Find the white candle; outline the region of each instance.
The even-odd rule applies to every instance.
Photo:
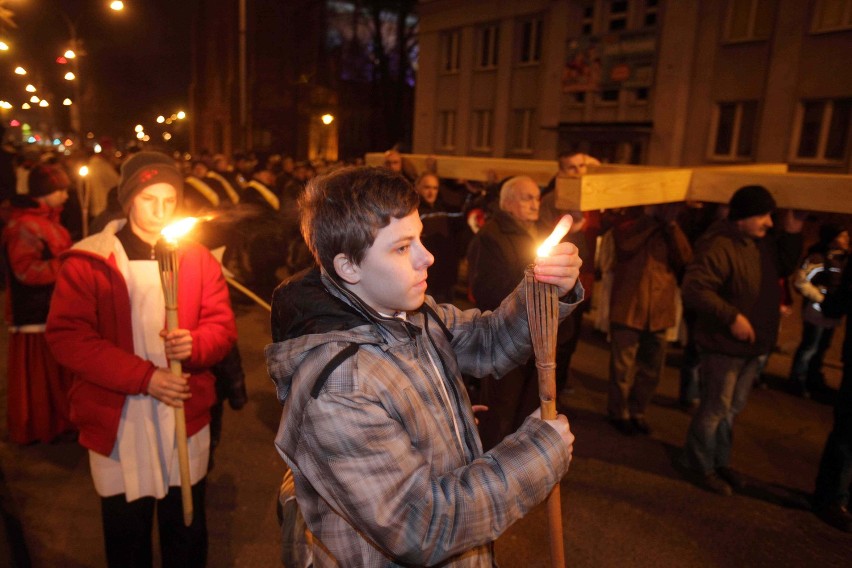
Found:
[[[561,218],[551,234],[546,238],[542,245],[537,249],[537,257],[545,257],[549,256],[551,249],[557,245],[569,232],[573,222],[573,219],[571,215],[566,214]]]

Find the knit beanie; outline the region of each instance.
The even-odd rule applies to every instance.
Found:
[[[118,185],[117,196],[123,211],[127,213],[136,194],[153,184],[165,183],[175,187],[177,194],[177,202],[181,203],[184,180],[181,173],[176,166],[172,158],[163,153],[150,151],[142,151],[132,156],[121,165],[121,177]]]
[[[751,185],[742,187],[735,192],[730,201],[729,208],[728,219],[733,221],[769,213],[775,209],[776,203],[773,197],[763,186],[755,185]]]
[[[819,239],[820,243],[826,246],[830,245],[834,240],[838,236],[846,230],[844,226],[838,223],[825,223],[820,226],[819,231]]]
[[[29,172],[28,179],[28,192],[29,196],[34,198],[47,196],[58,190],[68,190],[71,184],[70,180],[66,173],[60,167],[48,165],[37,165]]]

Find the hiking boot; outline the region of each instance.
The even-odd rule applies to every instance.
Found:
[[[731,496],[733,492],[731,486],[714,472],[704,475],[699,482],[701,487],[711,492],[725,496]]]

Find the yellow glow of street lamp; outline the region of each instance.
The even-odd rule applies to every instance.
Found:
[[[142,131],[138,131],[136,135],[137,139],[138,139],[142,140],[145,136],[144,132]]]
[[[63,102],[64,107],[65,106],[69,106],[72,105],[72,102],[70,98],[65,98]]]
[[[172,135],[170,133],[166,132],[164,132],[163,135],[163,139],[167,141],[171,139]]]
[[[25,88],[26,91],[29,92],[33,93],[36,92],[36,88],[31,84],[27,84]]]
[[[78,172],[81,177],[85,177],[87,176],[89,172],[89,168],[85,165],[84,165],[80,167]]]
[[[146,134],[142,137],[142,140],[146,142],[150,140],[150,136]]]
[[[72,50],[70,49],[65,51],[63,55],[68,59],[72,59],[76,58],[76,53]]]
[[[179,111],[176,116],[178,118],[176,119],[182,120],[186,117],[186,113],[183,111]]]
[[[123,2],[119,0],[114,0],[109,5],[112,10],[117,11],[122,11],[125,7]]]
[[[157,123],[161,124],[165,121],[165,117],[163,115],[159,115],[156,120]]]
[[[31,107],[32,106],[28,103],[27,102],[23,103],[21,108],[25,110],[29,110]]]
[[[41,107],[45,107],[49,106],[49,104],[46,100],[42,99],[39,103],[40,108]]]
[[[135,127],[134,131],[137,133],[142,132],[144,129],[142,125],[141,124],[137,124]]]
[[[330,114],[326,114],[322,115],[321,120],[325,125],[328,125],[332,123],[334,119],[334,116]]]
[[[38,103],[40,100],[38,96],[34,95],[30,98],[30,102],[33,103]]]
[[[0,41],[0,51],[8,51],[9,49],[9,45],[3,41]]]
[[[25,69],[23,67],[19,66],[15,68],[14,73],[20,75],[26,75],[27,73]]]
[[[65,74],[64,78],[69,81],[73,80],[77,77],[73,74],[75,73],[69,71]]]

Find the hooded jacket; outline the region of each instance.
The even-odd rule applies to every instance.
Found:
[[[521,284],[495,312],[462,311],[449,304],[438,305],[427,295],[425,306],[403,319],[381,316],[316,268],[280,286],[273,296],[272,326],[274,343],[266,347],[267,366],[284,409],[275,445],[294,473],[298,501],[314,539],[314,566],[488,566],[493,564],[490,542],[544,498],[567,470],[570,457],[557,432],[543,421],[529,417],[520,429],[484,456],[461,374],[500,376],[528,359],[531,347]],[[559,316],[564,318],[576,304],[561,303]],[[582,301],[582,288],[578,286],[571,301]]]
[[[5,258],[9,268],[9,282],[11,294],[7,294],[7,321],[14,326],[44,324],[47,317],[51,296],[60,265],[59,255],[71,247],[70,233],[59,223],[61,208],[52,208],[28,196],[23,195],[12,198],[12,218],[4,229],[2,238],[6,253]]]
[[[114,446],[126,395],[145,394],[156,365],[134,354],[130,299],[126,282],[117,265],[114,253],[117,232],[126,221],[112,221],[103,231],[81,241],[64,254],[47,321],[46,338],[57,361],[75,374],[70,394],[71,419],[80,431],[79,441],[84,447],[107,456]],[[190,374],[189,381],[192,397],[184,403],[188,436],[193,435],[210,422],[209,409],[215,401],[214,378],[208,368],[222,359],[236,340],[236,327],[227,288],[218,263],[203,246],[186,241],[179,249],[178,319],[180,328],[190,330],[193,342],[191,358],[183,362],[183,371]]]
[[[698,241],[694,260],[687,268],[682,287],[684,307],[696,311],[695,341],[701,350],[737,357],[753,357],[769,353],[775,344],[780,320],[780,292],[779,279],[792,273],[802,249],[802,235],[783,232],[776,235],[771,233],[762,239],[754,239],[742,233],[732,221],[723,218],[710,226],[704,236]],[[752,325],[756,338],[754,343],[738,340],[729,330],[738,313],[742,313]]]

